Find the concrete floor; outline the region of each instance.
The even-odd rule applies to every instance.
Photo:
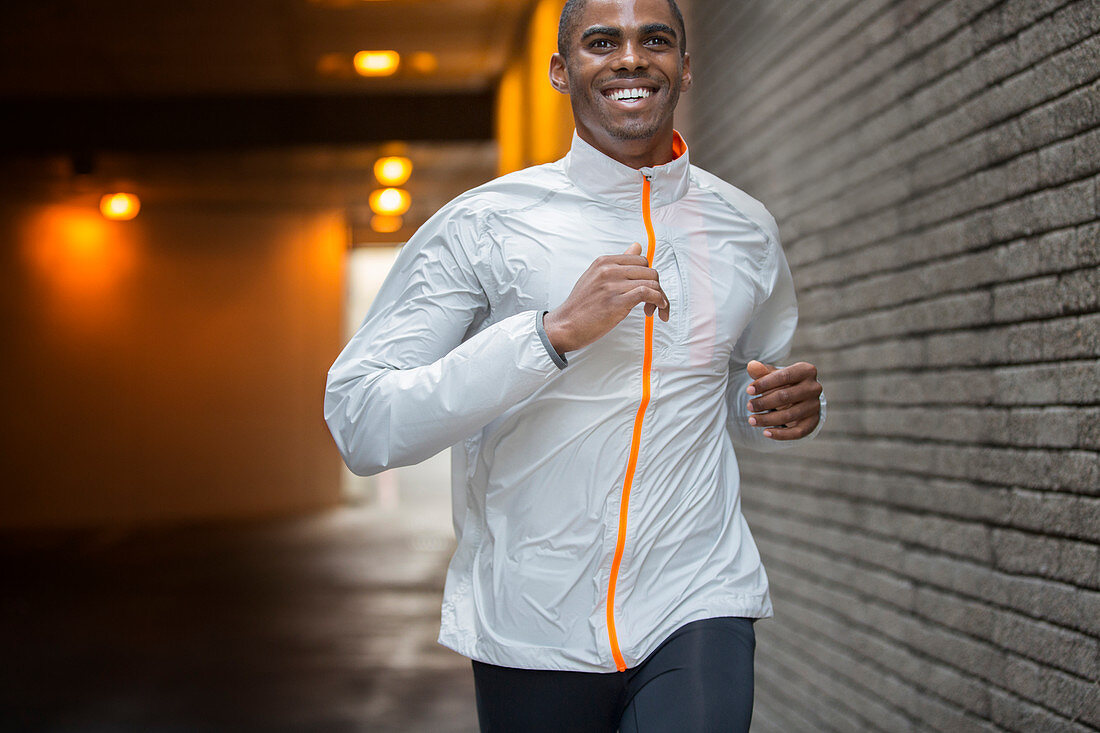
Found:
[[[8,731],[275,731],[424,731],[455,733],[477,730],[469,661],[436,643],[445,566],[452,548],[448,491],[440,485],[396,487],[390,483],[383,490],[383,501],[295,520],[120,532],[0,535],[0,727]]]

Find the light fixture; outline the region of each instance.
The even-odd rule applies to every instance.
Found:
[[[407,212],[411,204],[411,198],[408,192],[402,189],[394,188],[386,188],[373,191],[369,197],[370,208],[377,214],[388,216],[399,216]]]
[[[400,63],[400,56],[396,51],[388,50],[378,50],[376,51],[360,51],[354,55],[353,61],[356,72],[363,76],[371,77],[391,75],[395,73]]]
[[[119,192],[106,194],[100,198],[100,210],[103,216],[110,220],[127,221],[136,217],[140,209],[140,201],[135,194]]]
[[[379,182],[386,186],[400,186],[408,180],[412,171],[412,164],[409,158],[401,156],[390,156],[379,158],[375,163],[373,169],[375,176]]]
[[[370,226],[376,232],[386,234],[397,232],[403,227],[403,220],[401,216],[380,215],[376,214],[370,218]]]
[[[438,70],[439,63],[435,54],[429,52],[421,51],[412,54],[409,59],[409,64],[412,69],[421,74],[431,74]]]

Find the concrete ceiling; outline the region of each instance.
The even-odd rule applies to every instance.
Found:
[[[345,209],[355,243],[402,241],[446,200],[496,174],[496,152],[492,137],[493,91],[529,17],[534,0],[31,0],[5,3],[4,23],[0,25],[0,114],[16,132],[0,138],[0,170],[10,184],[61,199],[83,194],[93,207],[102,188],[123,186],[140,194],[147,207],[210,205],[259,206],[337,206]],[[369,230],[368,192],[377,187],[369,168],[396,140],[403,140],[416,168],[406,187],[414,200],[403,231],[382,236]],[[386,49],[409,55],[427,50],[439,59],[436,73],[418,72],[406,65],[392,78],[368,78],[319,70],[323,58],[335,54],[348,60],[356,51]]]
[[[499,76],[533,2],[529,0],[115,0],[38,0],[5,3],[4,22],[0,27],[0,97],[131,97],[135,96],[376,94],[487,91]],[[438,71],[421,74],[405,64],[396,76],[385,78],[364,78],[340,72],[338,62],[328,71],[319,70],[323,57],[348,58],[358,50],[396,49],[405,58],[416,52],[430,52],[438,58]]]

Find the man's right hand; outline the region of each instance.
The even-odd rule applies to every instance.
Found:
[[[573,351],[596,341],[621,322],[636,305],[644,302],[647,317],[657,311],[663,321],[668,321],[670,304],[659,283],[657,273],[641,254],[642,246],[635,242],[622,255],[608,255],[597,258],[581,276],[565,302],[544,317],[545,333],[558,353]]]

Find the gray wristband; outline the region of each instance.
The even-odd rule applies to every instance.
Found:
[[[566,357],[555,350],[546,333],[543,321],[548,311],[537,311],[535,319],[535,325],[537,333],[548,354],[559,369],[564,369],[568,363]]]

